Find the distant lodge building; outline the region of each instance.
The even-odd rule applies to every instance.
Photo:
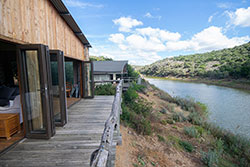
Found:
[[[127,69],[128,61],[94,61],[93,63],[93,67],[94,81],[103,81],[118,80],[124,78],[128,73]]]

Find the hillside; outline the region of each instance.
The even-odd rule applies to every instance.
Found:
[[[205,78],[222,79],[226,78],[239,79],[239,78],[250,79],[250,41],[248,43],[232,48],[215,51],[199,54],[195,54],[164,59],[156,62],[150,65],[145,66],[139,70],[141,73],[146,75],[164,77],[199,78]]]
[[[113,59],[111,58],[106,57],[102,56],[90,56],[90,60],[93,61],[113,61]]]
[[[249,140],[236,136],[213,125],[206,122],[207,116],[206,106],[190,99],[185,99],[173,97],[147,82],[142,81],[143,85],[133,84],[123,95],[121,120],[122,146],[117,146],[116,163],[116,167],[152,167],[156,166],[163,167],[200,167],[204,166],[211,167],[249,167],[250,163],[250,147]]]

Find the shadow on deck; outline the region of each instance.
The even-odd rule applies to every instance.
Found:
[[[43,166],[50,167],[58,166],[73,167],[78,167],[89,166],[91,153],[99,147],[104,127],[105,122],[109,116],[111,111],[112,105],[114,98],[113,96],[95,96],[95,99],[83,99],[79,102],[68,109],[68,123],[63,127],[57,127],[55,136],[49,140],[33,139],[27,139],[17,145],[16,147],[0,157],[0,166],[17,167],[39,167]]]

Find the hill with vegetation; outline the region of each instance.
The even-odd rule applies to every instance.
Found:
[[[185,99],[177,97],[173,97],[142,79],[142,85],[132,84],[127,91],[123,93],[121,122],[122,146],[117,146],[116,167],[130,166],[139,167],[148,166],[146,167],[163,166],[174,167],[178,166],[199,167],[203,166],[212,167],[249,167],[250,163],[250,146],[249,139],[240,136],[236,136],[231,133],[220,128],[212,124],[207,122],[208,113],[205,105],[190,99]]]
[[[90,56],[90,60],[93,61],[113,61],[113,59],[111,58],[106,57],[102,56]]]
[[[139,70],[143,74],[152,76],[165,77],[190,78],[203,78],[222,79],[229,78],[234,79],[238,79],[242,78],[246,79],[250,79],[250,41],[248,43],[238,46],[231,48],[199,54],[195,54],[168,58],[158,61],[150,65],[145,66]]]

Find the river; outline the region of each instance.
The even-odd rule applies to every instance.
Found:
[[[250,139],[250,92],[245,91],[241,90],[224,87],[204,84],[200,83],[195,83],[179,81],[161,79],[145,78],[152,84],[153,84],[162,90],[168,93],[172,96],[177,96],[185,98],[190,97],[194,99],[207,105],[209,113],[209,121],[214,123],[217,125],[234,133],[249,137]]]

